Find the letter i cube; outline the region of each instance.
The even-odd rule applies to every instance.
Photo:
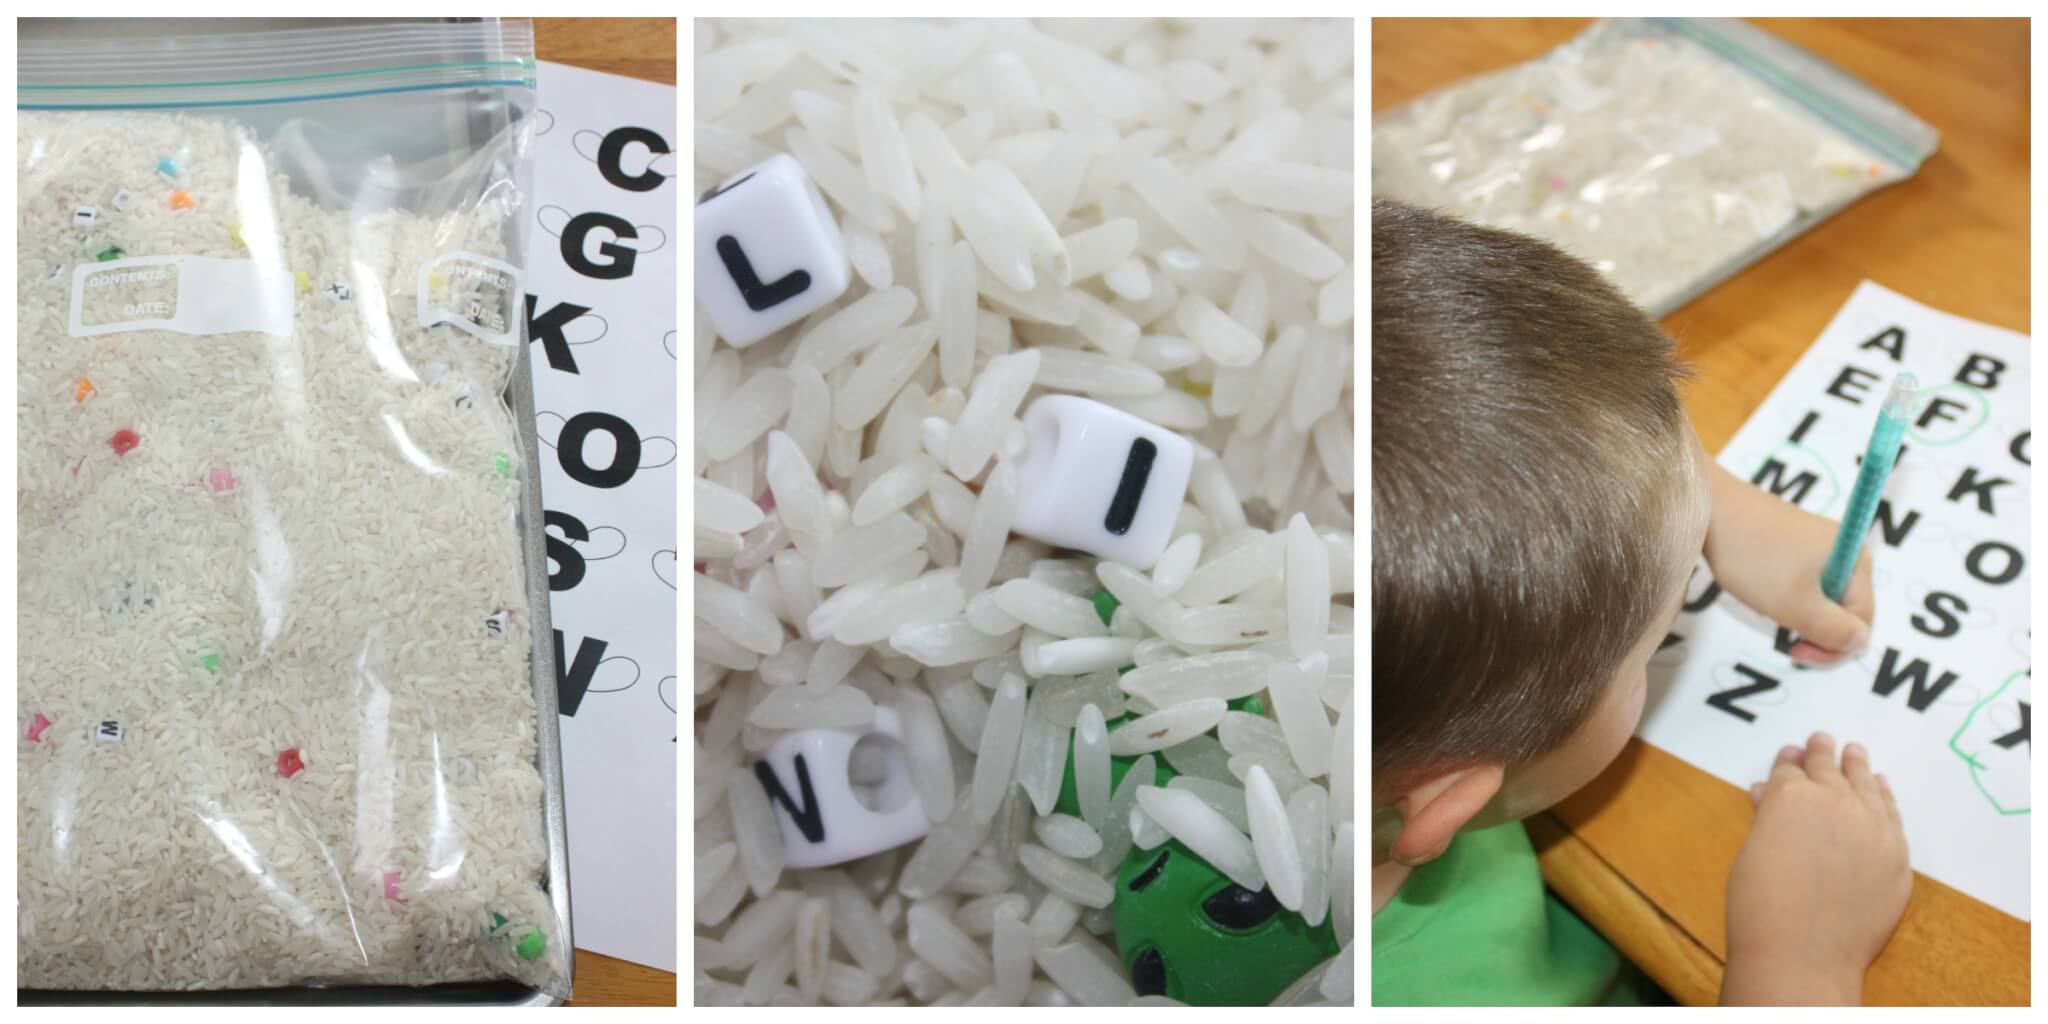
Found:
[[[1049,395],[1036,400],[1024,413],[1027,448],[1017,470],[1017,495],[1012,531],[1048,544],[1076,549],[1144,571],[1155,563],[1168,543],[1190,480],[1194,451],[1190,441],[1142,418],[1099,402],[1068,395]]]

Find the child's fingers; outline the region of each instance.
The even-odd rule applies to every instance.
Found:
[[[1809,739],[1803,764],[1806,774],[1817,782],[1842,782],[1842,773],[1836,761],[1836,750],[1833,738],[1825,731],[1817,731]]]
[[[1774,760],[1766,784],[1776,784],[1803,775],[1802,765],[1806,752],[1803,747],[1788,745],[1780,750]]]
[[[1841,757],[1841,770],[1852,789],[1875,803],[1882,802],[1882,796],[1872,772],[1868,753],[1861,744],[1851,742],[1844,746]]]
[[[1882,773],[1874,775],[1874,780],[1878,789],[1881,794],[1883,803],[1894,826],[1902,828],[1902,821],[1893,791],[1887,779]]]
[[[1860,556],[1849,587],[1844,595],[1840,605],[1867,626],[1874,621],[1873,558],[1870,548],[1866,545]]]
[[[1862,649],[1869,637],[1869,622],[1848,608],[1816,595],[1801,623],[1788,623],[1800,634],[1803,643],[1808,643],[1834,656],[1850,655]],[[1866,581],[1865,603],[1869,600]],[[1798,657],[1796,645],[1792,653]],[[1845,592],[1845,602],[1851,596]]]
[[[1766,786],[1764,782],[1751,783],[1748,789],[1748,795],[1753,807],[1760,806],[1766,792]]]

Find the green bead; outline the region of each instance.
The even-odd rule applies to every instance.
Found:
[[[1107,589],[1098,589],[1094,594],[1092,600],[1098,615],[1107,627],[1110,623],[1115,611],[1119,606],[1118,600]]]
[[[213,653],[206,653],[200,659],[201,665],[210,673],[217,672],[220,661],[220,655]]]
[[[1256,715],[1265,716],[1267,709],[1265,703],[1258,697],[1254,695],[1227,702],[1232,709]]]
[[[521,937],[516,948],[517,955],[522,959],[530,961],[539,959],[545,950],[546,940],[545,934],[537,930]]]
[[[1311,928],[1300,914],[1280,907],[1267,889],[1251,895],[1174,839],[1152,850],[1133,847],[1118,871],[1112,908],[1119,959],[1139,994],[1162,994],[1190,1005],[1262,1006],[1339,949],[1329,917]]]
[[[494,456],[494,463],[497,474],[502,477],[509,477],[511,473],[511,461],[508,455],[504,453],[499,453]]]
[[[97,254],[96,259],[101,262],[107,262],[119,259],[126,254],[119,246],[111,246]]]
[[[491,925],[483,930],[482,935],[486,938],[494,937],[501,933],[509,920],[503,915],[493,911],[490,915],[491,919]]]

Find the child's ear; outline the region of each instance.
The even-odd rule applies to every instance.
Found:
[[[1389,851],[1390,859],[1399,864],[1417,866],[1442,855],[1459,830],[1482,810],[1501,789],[1505,766],[1494,760],[1437,774],[1410,791],[1400,802],[1402,826]]]

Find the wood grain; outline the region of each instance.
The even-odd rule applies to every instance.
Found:
[[[676,82],[677,26],[674,18],[534,18],[537,57],[541,59],[674,86]]]
[[[2024,20],[1794,20],[1756,22],[1877,87],[1941,131],[1940,149],[1911,180],[1866,197],[1662,321],[1700,375],[1684,400],[1708,450],[1718,452],[1865,278],[1948,312],[2025,332],[2030,331],[2029,36]],[[1634,740],[1595,783],[1529,824],[1549,884],[1682,1003],[1711,1003],[1718,993],[1725,943],[1725,879],[1753,813],[1744,792],[1654,747]],[[2031,936],[2027,924],[1918,874],[1905,919],[1866,977],[1865,1000],[1873,1004],[2028,1004]],[[1373,20],[1372,109],[1381,110],[1470,75],[1536,58],[1584,29],[1584,19]]]
[[[669,85],[676,85],[677,33],[675,18],[612,19],[608,18],[534,18],[537,58]],[[677,1004],[677,975],[586,950],[577,949],[572,999],[567,1006],[617,1005],[672,1006]]]

